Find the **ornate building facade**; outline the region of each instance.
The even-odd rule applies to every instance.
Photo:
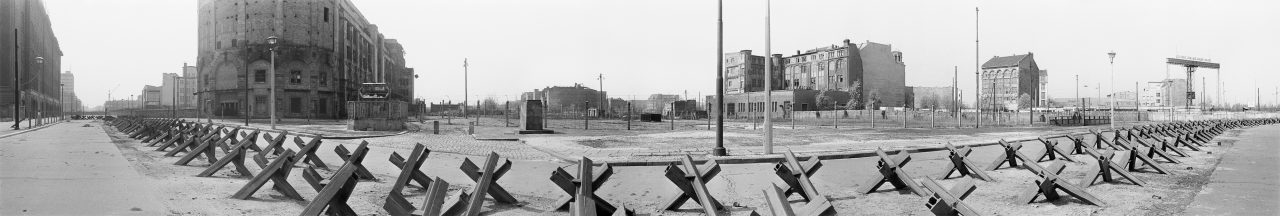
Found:
[[[414,70],[405,67],[403,47],[395,40],[385,38],[378,30],[377,26],[368,22],[350,0],[273,1],[220,0],[199,0],[198,5],[199,22],[198,35],[198,99],[201,112],[215,116],[264,118],[268,116],[269,79],[274,79],[276,84],[276,114],[284,118],[345,118],[345,102],[360,100],[358,91],[362,83],[388,83],[392,88],[388,100],[412,101],[413,79]],[[274,69],[276,77],[268,77],[268,71],[272,66],[270,59],[273,48],[276,53]],[[278,38],[277,44],[269,44],[267,39],[274,36]]]

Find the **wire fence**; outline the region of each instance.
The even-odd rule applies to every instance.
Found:
[[[956,112],[925,110],[829,110],[822,111],[775,112],[773,123],[775,128],[823,128],[846,129],[871,128],[919,128],[1028,127],[1051,126],[1050,120],[1059,117],[1077,116],[1076,112]],[[544,127],[550,129],[627,130],[714,130],[715,117],[702,112],[677,112],[673,115],[662,115],[659,122],[641,121],[641,113],[596,113],[584,110],[576,111],[557,110],[545,112]],[[1276,112],[1206,112],[1192,111],[1180,112],[1158,111],[1115,111],[1113,119],[1119,122],[1175,121],[1280,117]],[[477,126],[506,127],[519,127],[520,118],[517,110],[477,109],[472,114],[464,116],[459,113],[439,114],[421,119],[440,120],[442,124],[468,124],[475,121]],[[763,128],[763,112],[737,112],[725,116],[726,128],[751,129]],[[1106,119],[1113,114],[1108,111],[1083,111],[1079,115]]]

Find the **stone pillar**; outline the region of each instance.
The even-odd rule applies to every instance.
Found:
[[[520,106],[520,133],[524,134],[529,133],[550,133],[551,131],[545,129],[544,122],[544,112],[545,106],[541,100],[525,100],[524,104]]]

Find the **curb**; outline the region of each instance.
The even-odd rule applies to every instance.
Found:
[[[396,136],[406,134],[410,131],[406,131],[408,130],[398,132],[394,134],[382,135],[375,135],[353,136],[325,136],[321,134],[317,134],[300,132],[290,131],[279,129],[268,129],[249,126],[237,125],[231,125],[223,123],[206,123],[210,124],[225,126],[225,127],[242,128],[242,129],[246,128],[260,131],[278,133],[284,132],[288,132],[292,135],[313,138],[320,137],[324,139],[337,140],[344,140],[359,139]]]
[[[32,128],[28,128],[28,129],[13,133],[12,134],[0,135],[0,139],[6,138],[35,131],[49,127],[59,124],[64,123],[63,121],[57,121],[59,122],[42,125]]]

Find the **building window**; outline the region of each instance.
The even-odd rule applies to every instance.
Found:
[[[255,74],[254,76],[255,82],[260,83],[262,83],[266,82],[267,77],[266,70],[255,70]]]
[[[319,85],[323,86],[327,85],[327,81],[328,76],[326,75],[329,73],[325,72],[320,72],[318,75],[318,79]]]
[[[231,42],[230,47],[236,47],[238,40],[236,39],[232,39]]]
[[[323,21],[325,22],[329,22],[330,18],[329,13],[330,15],[330,9],[327,7],[326,6],[323,10]]]
[[[291,84],[301,84],[302,82],[302,74],[300,70],[294,70],[290,72],[291,76],[290,81]]]

